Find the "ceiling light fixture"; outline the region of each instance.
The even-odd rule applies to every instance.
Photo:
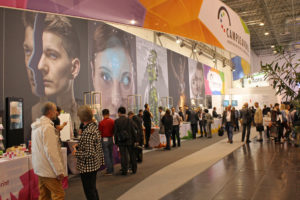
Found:
[[[278,52],[275,50],[272,52],[275,54]]]
[[[176,40],[177,45],[178,44],[182,43],[182,40],[181,39],[177,37]]]
[[[134,25],[135,23],[136,25],[136,21],[132,19],[130,22],[130,24]]]
[[[271,48],[275,48],[275,45],[271,45]]]
[[[264,35],[267,36],[269,35],[269,32],[265,32]]]
[[[258,26],[264,26],[264,23],[262,22],[258,24],[260,25]]]

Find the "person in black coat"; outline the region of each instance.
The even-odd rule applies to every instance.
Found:
[[[121,158],[121,167],[122,175],[127,175],[128,167],[128,154],[130,158],[130,163],[132,168],[132,172],[135,174],[137,170],[137,166],[136,155],[134,151],[136,143],[137,143],[137,136],[134,122],[130,119],[125,116],[126,110],[123,106],[118,109],[118,114],[119,118],[115,120],[114,129],[115,144],[119,147],[120,154]]]
[[[198,113],[193,110],[195,109],[191,109],[190,114],[190,119],[192,134],[193,139],[196,139],[196,135],[198,131],[198,129],[197,124],[199,119],[198,117]]]
[[[170,150],[171,149],[170,144],[170,140],[172,131],[173,123],[173,118],[170,114],[170,110],[168,109],[167,109],[164,116],[162,117],[161,121],[164,126],[165,130],[165,133],[167,145],[165,149],[168,150]]]
[[[142,162],[142,157],[143,153],[142,152],[143,148],[142,147],[144,143],[144,137],[143,133],[142,120],[139,116],[135,115],[133,115],[135,114],[131,111],[128,112],[128,117],[133,120],[135,127],[135,128],[137,132],[137,141],[138,145],[139,146],[135,147],[135,151],[137,159],[138,162]]]
[[[149,143],[151,132],[151,120],[153,117],[152,113],[150,112],[150,108],[148,104],[146,104],[144,105],[145,109],[143,113],[143,120],[145,129],[145,133],[146,143],[145,148],[150,149],[152,148],[150,146],[149,148]]]

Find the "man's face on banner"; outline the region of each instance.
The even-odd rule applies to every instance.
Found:
[[[112,117],[116,117],[116,113],[119,106],[127,106],[127,96],[134,93],[133,67],[131,59],[128,53],[124,48],[120,46],[109,48],[95,54],[93,77],[93,82],[95,90],[102,92],[102,101],[103,107],[108,108],[112,114]]]
[[[43,52],[38,65],[38,70],[40,70],[43,76],[43,81],[45,89],[45,95],[50,96],[62,94],[64,91],[69,90],[72,85],[73,76],[72,75],[72,59],[70,59],[65,49],[64,50],[63,42],[62,38],[55,34],[51,32],[43,32]]]
[[[203,92],[204,83],[203,76],[203,71],[200,69],[196,68],[196,70],[192,77],[191,82],[191,89],[194,96],[195,97],[199,97],[204,95]]]
[[[44,32],[42,37],[43,41],[43,52],[38,65],[38,70],[40,70],[43,76],[43,82],[45,89],[45,95],[48,96],[58,95],[62,93],[71,87],[71,83],[73,79],[72,72],[72,62],[63,46],[62,38],[55,34],[50,32]],[[29,26],[25,28],[25,35],[23,47],[24,47],[25,63],[27,69],[27,73],[31,88],[32,93],[36,95],[36,86],[34,82],[33,75],[32,71],[28,68],[29,61],[33,51],[33,28]]]
[[[33,50],[33,28],[29,26],[28,25],[25,29],[25,34],[23,46],[25,59],[25,63],[27,72],[28,78],[31,88],[32,93],[36,95],[34,79],[33,78],[33,74],[31,70],[30,70],[28,66],[30,58],[32,54]]]

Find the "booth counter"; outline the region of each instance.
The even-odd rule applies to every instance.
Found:
[[[11,159],[7,158],[0,158],[0,199],[6,200],[7,199],[19,199],[21,200],[26,199],[33,200],[37,200],[39,196],[38,181],[38,176],[33,172],[32,165],[32,155],[27,155],[23,157],[16,157]],[[63,147],[61,151],[63,156],[65,166],[67,162],[67,149]],[[66,176],[63,180],[63,186],[65,190],[68,186],[68,179]],[[67,167],[66,168],[66,174],[68,174]]]

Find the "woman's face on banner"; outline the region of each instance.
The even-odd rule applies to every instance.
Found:
[[[134,93],[133,67],[131,59],[128,53],[124,48],[120,46],[109,48],[95,54],[95,57],[93,69],[93,82],[95,90],[102,92],[102,107],[110,110],[112,117],[116,117],[117,109],[121,106],[127,107],[127,96]]]
[[[196,68],[196,70],[192,77],[191,82],[191,89],[194,96],[195,97],[200,97],[204,95],[203,92],[204,85],[203,74],[203,70],[202,70],[198,68]]]
[[[49,32],[43,32],[43,52],[38,65],[38,70],[40,70],[43,76],[43,82],[45,89],[45,95],[48,96],[58,95],[70,90],[72,86],[72,82],[74,78],[72,74],[72,59],[68,55],[63,45],[63,39],[57,35],[53,33]]]

